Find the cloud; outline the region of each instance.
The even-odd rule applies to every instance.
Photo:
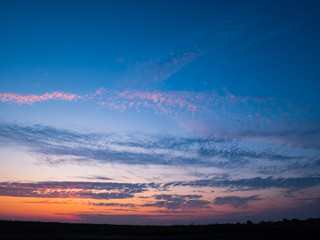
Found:
[[[136,89],[129,88],[123,91],[112,89],[99,89],[93,94],[80,95],[73,93],[66,93],[59,91],[37,95],[23,95],[15,93],[0,93],[0,101],[6,103],[31,104],[38,102],[52,101],[56,100],[63,101],[90,101],[111,111],[147,111],[156,114],[161,114],[177,121],[177,125],[195,136],[237,139],[242,138],[261,138],[295,147],[308,148],[320,150],[320,124],[318,119],[319,109],[312,109],[296,106],[286,99],[266,98],[258,98],[254,96],[238,96],[226,91],[222,93],[214,90],[198,92],[190,91],[161,91],[139,90],[140,84],[162,82],[206,52],[231,44],[240,45],[265,39],[285,31],[287,27],[297,24],[297,19],[303,19],[307,15],[303,10],[296,6],[295,14],[289,14],[287,20],[283,20],[281,13],[270,8],[269,4],[251,4],[242,4],[217,17],[217,21],[200,29],[194,29],[171,44],[159,49],[150,60],[134,63],[132,72],[127,73],[129,81],[137,85]],[[270,25],[261,27],[266,16],[265,7],[271,12],[275,12],[278,18],[277,26]]]
[[[242,30],[244,26],[229,24],[229,28],[221,28],[217,25],[207,27],[199,29],[195,29],[185,33],[177,39],[173,40],[171,43],[163,45],[154,49],[153,54],[151,54],[150,58],[143,61],[134,61],[130,66],[126,73],[127,76],[120,80],[121,85],[133,87],[154,88],[168,79],[173,75],[205,53],[213,49],[220,48],[234,39],[236,34]]]
[[[257,196],[259,195],[253,195],[255,196],[246,197],[230,196],[220,197],[216,197],[214,201],[214,204],[217,205],[230,205],[235,208],[244,207],[242,208],[247,208],[248,206],[248,202],[251,201],[256,201],[263,200]]]
[[[276,34],[273,29],[269,29],[264,26],[264,33],[260,32],[259,37],[251,32],[257,33],[256,28],[253,32],[252,29],[255,27],[259,29],[261,20],[266,16],[264,6],[256,7],[262,3],[256,4],[243,4],[232,9],[228,7],[228,11],[216,17],[215,21],[207,25],[200,28],[191,29],[185,32],[168,44],[160,46],[153,50],[149,59],[142,61],[132,63],[126,73],[128,76],[124,77],[120,82],[122,86],[128,86],[137,88],[154,88],[168,79],[187,65],[191,63],[202,55],[208,52],[216,51],[224,47],[232,45],[232,47],[245,44],[253,39],[263,38],[264,39]],[[258,10],[263,11],[256,14]]]
[[[197,224],[228,223],[245,222],[249,219],[255,222],[270,220],[273,221],[280,221],[284,218],[291,219],[295,218],[304,219],[311,217],[318,218],[320,213],[319,202],[319,198],[315,198],[312,200],[298,201],[285,208],[283,207],[269,208],[265,210],[258,211],[250,208],[227,212],[217,212],[212,209],[210,210],[210,214],[201,214],[187,211],[157,210],[153,216],[150,211],[150,215],[134,214],[115,214],[101,213],[93,214],[85,213],[77,214],[84,222],[97,223],[124,224],[133,224],[131,223],[147,225],[154,224],[161,225],[184,224],[196,223]],[[260,202],[264,200],[256,200]]]
[[[171,182],[164,185],[164,187],[175,186],[175,187],[180,186],[205,187],[227,188],[230,191],[246,191],[266,189],[271,188],[275,188],[284,189],[288,191],[288,192],[292,192],[316,186],[320,185],[320,177],[294,178],[278,178],[268,177],[266,178],[257,177],[253,178],[233,179],[220,179],[222,178],[214,179],[210,179],[190,181],[181,181]]]
[[[51,93],[46,93],[42,95],[24,95],[12,93],[0,93],[0,101],[5,102],[11,103],[26,104],[32,105],[35,102],[41,102],[51,100],[73,101],[75,101],[80,99],[83,97],[70,93],[57,92],[53,92]]]
[[[101,206],[106,207],[127,207],[134,208],[138,205],[135,204],[133,204],[127,203],[129,204],[117,203],[90,203],[90,205],[101,207]]]
[[[80,96],[72,93],[55,92],[51,94],[47,93],[40,95],[23,95],[8,93],[0,93],[0,101],[9,103],[30,104],[51,100],[72,101],[90,101],[107,109],[113,111],[119,111],[124,112],[133,111],[137,113],[142,112],[150,112],[157,114],[164,115],[176,121],[178,126],[195,136],[204,137],[227,138],[232,139],[255,138],[264,139],[295,147],[316,149],[320,150],[320,144],[319,140],[320,130],[320,123],[316,116],[317,110],[294,105],[287,100],[271,98],[259,98],[252,96],[237,96],[228,92],[222,93],[213,90],[200,92],[184,91],[150,91],[132,90],[120,91],[111,89],[107,90],[100,88],[94,93]]]
[[[200,208],[210,208],[210,202],[205,200],[201,200],[202,196],[203,195],[187,195],[167,194],[162,194],[158,195],[155,195],[154,198],[159,201],[144,204],[141,206],[148,207],[152,207],[165,208],[169,210],[182,209],[195,208],[199,209]]]
[[[93,182],[39,182],[29,183],[7,182],[0,182],[0,196],[28,197],[47,198],[74,198],[97,199],[118,199],[133,198],[134,194],[143,192],[147,190],[148,184],[117,183]]]
[[[140,87],[153,86],[158,84],[164,81],[169,78],[176,73],[185,66],[193,61],[204,53],[205,51],[198,48],[192,48],[178,49],[177,47],[173,47],[170,52],[169,48],[163,50],[167,52],[167,55],[161,54],[162,57],[151,59],[147,61],[141,62],[136,62],[132,68],[128,70],[127,75],[129,75],[120,81],[127,86],[135,87],[139,86]]]
[[[169,187],[186,187],[199,188],[203,187],[222,188],[230,192],[239,191],[253,191],[274,188],[282,189],[289,193],[291,193],[320,185],[320,177],[308,178],[263,178],[259,177],[253,178],[248,178],[233,180],[226,177],[222,177],[217,179],[211,179],[191,181],[178,181],[166,183],[128,183],[106,182],[31,182],[27,183],[15,182],[0,182],[0,196],[30,197],[45,198],[74,198],[97,199],[118,199],[133,198],[135,194],[152,191],[152,189],[161,190],[165,190]],[[175,209],[200,208],[210,208],[210,202],[202,199],[202,195],[159,194],[153,195],[154,200],[137,206],[166,208],[170,210]],[[257,196],[253,196],[242,198],[234,196],[229,196],[225,197],[218,197],[213,203],[218,204],[228,203],[233,206],[245,206],[249,201],[260,200]],[[107,203],[94,203],[98,206],[116,206],[115,204]]]
[[[192,112],[201,111],[205,111],[207,110],[205,106],[201,106],[201,100],[203,99],[204,95],[191,92],[183,91],[170,91],[166,92],[160,91],[149,91],[131,90],[121,91],[109,90],[105,91],[105,95],[101,96],[97,103],[109,109],[114,110],[123,111],[133,109],[141,111],[144,109],[149,109],[153,110],[157,114],[162,114],[173,115],[176,113],[183,111]]]
[[[72,201],[73,200],[57,201],[43,200],[41,201],[25,201],[22,203],[28,203],[35,204],[33,203],[40,204],[61,204],[65,205],[70,204],[78,204]]]
[[[95,175],[90,175],[92,176],[79,176],[76,178],[81,178],[89,180],[102,180],[106,181],[113,180],[113,179],[108,177]]]
[[[178,195],[172,194],[174,195],[166,194],[161,194],[159,195],[154,195],[155,199],[159,200],[174,201],[178,199],[197,199],[202,198],[202,195]]]
[[[103,89],[98,89],[94,94],[80,95],[79,95],[72,93],[66,93],[58,91],[57,91],[50,93],[45,93],[41,95],[33,95],[35,94],[28,95],[24,95],[13,93],[0,93],[0,101],[4,103],[16,103],[20,105],[22,104],[26,104],[31,105],[36,102],[43,102],[51,100],[51,101],[55,100],[62,101],[71,101],[84,100],[88,100],[92,99],[103,92]]]
[[[261,141],[257,139],[247,140],[239,139],[180,137],[137,134],[124,135],[103,133],[105,134],[81,133],[47,126],[33,125],[24,126],[15,124],[0,123],[0,141],[3,147],[9,144],[27,147],[26,151],[35,153],[40,163],[46,163],[52,165],[75,162],[83,164],[106,163],[115,163],[137,165],[146,164],[159,165],[188,166],[192,165],[197,166],[215,167],[228,170],[233,169],[251,169],[252,172],[270,174],[299,171],[306,175],[311,175],[319,169],[319,152],[293,148],[266,141]],[[111,180],[106,176],[84,176],[88,179]]]
[[[151,197],[143,197],[147,202],[143,204],[121,203],[106,203],[102,202],[98,203],[88,203],[91,205],[101,207],[130,207],[130,209],[140,207],[151,207],[164,208],[170,211],[180,209],[184,212],[191,209],[207,208],[211,208],[210,205],[211,203],[208,201],[200,199],[204,196],[200,195],[189,195],[169,194],[158,194],[153,196],[154,200],[150,201]],[[158,187],[159,189],[162,187]]]

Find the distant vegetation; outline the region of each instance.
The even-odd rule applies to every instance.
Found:
[[[233,239],[301,239],[305,240],[310,239],[318,239],[320,235],[320,218],[316,219],[301,220],[295,219],[289,220],[285,219],[277,222],[262,222],[255,224],[248,220],[246,224],[220,224],[196,225],[151,226],[116,225],[104,224],[74,224],[64,223],[42,222],[10,221],[0,220],[0,239],[70,239],[115,239],[119,240],[130,239],[188,239]]]

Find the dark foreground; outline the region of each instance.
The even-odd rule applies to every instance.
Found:
[[[222,224],[200,225],[153,226],[141,226],[119,225],[93,224],[78,224],[56,223],[35,222],[13,221],[0,221],[0,239],[70,239],[113,239],[122,240],[126,239],[130,240],[143,239],[197,239],[252,239],[320,239],[320,218],[318,219],[311,219],[303,221],[294,219],[290,221],[286,220],[281,222],[264,222],[257,224],[247,223],[249,224]]]

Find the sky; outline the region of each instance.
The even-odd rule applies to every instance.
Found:
[[[245,1],[163,0],[76,1],[66,0],[28,1],[2,0],[0,7],[0,219],[119,224],[197,224],[272,221],[295,218],[306,219],[320,216],[320,28],[320,1]]]

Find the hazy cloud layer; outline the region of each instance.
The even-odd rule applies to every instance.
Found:
[[[116,203],[88,203],[94,206],[103,207],[127,207],[134,208],[138,205],[134,204],[130,204]]]
[[[134,198],[137,193],[147,192],[153,189],[162,189],[161,184],[149,183],[136,184],[132,183],[123,183],[85,182],[31,182],[27,183],[11,182],[0,182],[0,196],[26,197],[45,198],[69,198],[92,199],[108,200],[111,199],[121,199]],[[178,209],[201,208],[210,208],[210,202],[202,199],[202,195],[189,195],[167,194],[160,195],[154,195],[153,197],[145,198],[148,202],[144,204],[136,205],[138,204],[106,203],[92,203],[90,202],[87,204],[98,207],[128,207],[132,209],[138,206],[143,207],[153,207],[164,208],[168,210]],[[42,202],[45,203],[56,203],[54,202]],[[149,201],[154,198],[155,200]]]
[[[0,101],[4,103],[16,103],[20,105],[22,104],[26,104],[31,105],[36,102],[55,101],[74,101],[81,100],[85,101],[87,100],[91,100],[96,97],[103,92],[103,89],[99,89],[94,93],[92,94],[80,95],[72,93],[66,93],[59,91],[55,91],[51,93],[45,93],[41,95],[29,94],[31,95],[25,95],[14,93],[0,93]]]
[[[309,15],[301,9],[303,8],[296,7],[296,15],[288,15],[287,20],[280,17],[278,11],[272,11],[272,15],[278,18],[277,25],[268,21],[268,25],[264,23],[266,16],[266,9],[270,7],[268,3],[258,2],[252,3],[243,3],[234,8],[230,7],[226,13],[222,11],[221,15],[216,16],[216,20],[207,25],[204,25],[199,28],[190,29],[177,39],[173,39],[171,43],[158,47],[150,52],[150,58],[143,61],[134,61],[130,66],[126,73],[127,76],[121,81],[121,86],[126,86],[138,88],[155,88],[179,71],[184,67],[203,55],[209,52],[213,52],[225,47],[236,48],[251,45],[279,35],[293,28],[302,22]]]
[[[320,177],[298,178],[275,178],[271,177],[265,178],[258,177],[254,178],[232,179],[225,178],[215,179],[198,180],[194,181],[183,181],[171,182],[164,185],[164,187],[175,186],[175,187],[180,186],[205,187],[209,187],[224,188],[230,191],[246,191],[266,189],[271,188],[275,188],[284,189],[290,192],[296,191],[320,185]]]
[[[0,93],[0,101],[4,102],[13,103],[24,104],[28,104],[32,105],[35,102],[41,102],[51,100],[73,101],[75,101],[82,98],[83,97],[70,93],[57,92],[53,92],[51,93],[46,93],[42,95],[24,95],[12,93]]]
[[[192,208],[196,209],[203,208],[210,208],[209,203],[210,205],[210,202],[205,200],[201,200],[202,196],[200,195],[187,195],[167,194],[162,194],[158,195],[153,196],[157,201],[151,203],[147,203],[141,206],[148,207],[152,207],[165,208],[169,210],[182,209],[187,209]]]
[[[161,209],[165,209],[169,211],[180,209],[184,211],[192,209],[211,208],[209,201],[201,199],[204,197],[201,195],[190,195],[168,194],[158,194],[151,197],[143,197],[146,203],[142,204],[136,204],[130,203],[126,204],[120,203],[88,203],[91,205],[99,207],[123,207],[127,208],[134,209],[138,207],[156,207]]]
[[[116,183],[92,182],[42,182],[28,183],[6,182],[2,182],[0,185],[0,196],[28,197],[49,198],[76,198],[99,199],[118,199],[133,198],[134,194],[143,192],[147,190],[147,184]]]
[[[259,195],[253,195],[255,196],[246,197],[230,196],[220,197],[216,197],[214,201],[214,204],[217,205],[230,205],[235,208],[243,207],[246,208],[248,207],[248,203],[251,201],[258,201],[263,200],[257,196]]]
[[[107,163],[144,164],[185,166],[192,165],[217,167],[225,169],[242,168],[250,169],[256,173],[273,174],[299,170],[303,175],[313,174],[320,166],[318,151],[285,146],[269,141],[254,139],[196,138],[186,138],[170,136],[158,136],[138,134],[129,135],[80,133],[62,129],[36,125],[23,126],[19,125],[2,123],[0,126],[0,141],[4,146],[11,144],[27,146],[30,152],[37,153],[43,161],[49,164],[55,164],[71,162],[77,162],[85,164],[103,162]],[[109,180],[104,176],[102,180]],[[93,176],[91,179],[98,178]]]
[[[315,149],[320,150],[320,134],[319,109],[312,109],[307,106],[297,106],[287,99],[279,99],[271,97],[261,98],[252,95],[246,96],[240,96],[231,93],[226,90],[219,91],[212,89],[205,91],[162,91],[150,90],[155,88],[143,86],[164,81],[203,54],[225,46],[242,46],[255,43],[282,33],[299,23],[308,15],[299,4],[294,4],[295,14],[288,14],[288,19],[283,19],[278,11],[272,11],[278,18],[277,24],[264,22],[266,15],[265,7],[270,11],[268,3],[248,3],[239,5],[218,16],[215,21],[198,29],[192,29],[179,39],[168,45],[161,47],[145,61],[134,62],[131,70],[125,72],[127,82],[132,82],[133,86],[124,85],[128,89],[108,89],[100,88],[95,92],[82,95],[60,91],[49,92],[41,94],[23,94],[8,92],[0,93],[0,101],[4,103],[32,104],[49,101],[89,101],[103,107],[109,111],[133,111],[137,113],[145,111],[164,115],[177,121],[177,125],[189,133],[202,137],[227,138],[231,139],[254,138],[263,139],[294,147]],[[258,29],[262,23],[264,31]]]
[[[237,96],[227,92],[221,93],[212,90],[203,92],[179,91],[152,91],[130,90],[125,91],[113,90],[106,90],[102,88],[97,90],[94,94],[88,94],[82,96],[70,93],[54,92],[41,95],[24,95],[9,93],[0,93],[0,101],[4,102],[24,104],[31,104],[38,102],[53,100],[72,101],[78,100],[85,101],[91,101],[112,111],[134,111],[138,113],[145,111],[164,115],[176,121],[178,126],[182,127],[186,131],[201,137],[229,138],[230,139],[234,138],[238,139],[251,137],[255,138],[270,139],[286,145],[320,150],[320,144],[319,140],[320,132],[320,123],[316,116],[319,112],[319,109],[310,109],[306,107],[293,105],[290,101],[272,98],[257,98],[253,96]]]
[[[263,178],[259,177],[255,178],[246,178],[234,180],[230,179],[227,176],[214,179],[199,180],[193,181],[180,181],[165,183],[128,183],[106,182],[31,182],[27,183],[13,182],[0,182],[0,196],[7,196],[28,197],[51,198],[68,198],[72,197],[79,198],[106,199],[132,198],[135,194],[147,192],[154,190],[166,191],[170,187],[174,189],[176,187],[187,187],[199,188],[203,187],[222,188],[229,192],[258,190],[276,188],[286,190],[287,193],[291,193],[320,185],[320,177],[306,178]],[[192,194],[194,195],[184,195],[172,193],[173,194],[157,194],[152,197],[157,201],[147,203],[143,206],[151,206],[164,207],[168,209],[176,209],[182,207],[193,207],[197,206],[208,207],[209,202],[202,200],[202,195]],[[231,204],[232,200],[235,204],[242,205],[251,200],[260,200],[257,196],[253,196],[243,199],[233,196],[231,197],[224,197],[216,198],[216,203],[221,204],[227,202]]]

